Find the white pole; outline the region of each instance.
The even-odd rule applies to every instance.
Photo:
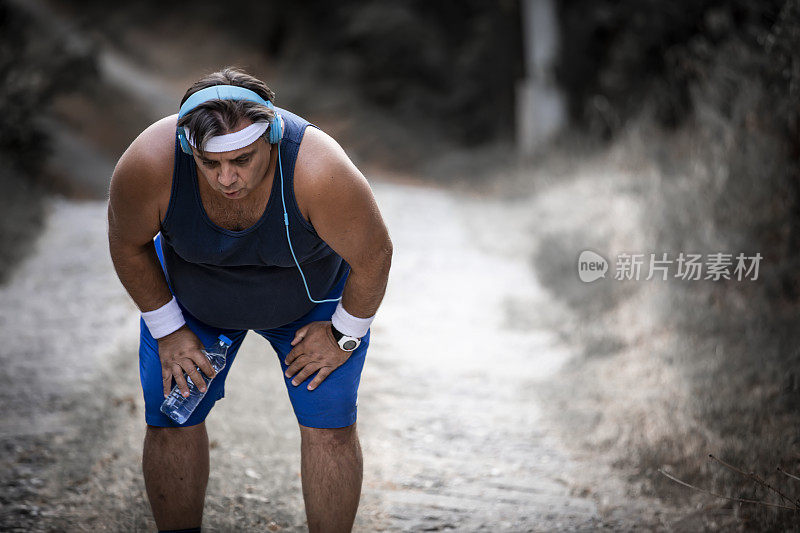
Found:
[[[559,29],[553,0],[521,0],[521,10],[526,78],[520,81],[517,87],[517,139],[519,150],[525,155],[532,154],[564,126],[566,117],[564,99],[560,91],[555,84],[552,70],[558,53]]]

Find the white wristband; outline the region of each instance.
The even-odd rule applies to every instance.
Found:
[[[184,325],[185,321],[180,308],[174,295],[173,298],[166,304],[156,310],[140,313],[143,319],[154,339],[159,339],[175,331]]]
[[[358,338],[362,338],[367,332],[376,315],[368,318],[360,318],[349,314],[344,308],[340,300],[331,318],[332,324],[337,330],[345,335]]]

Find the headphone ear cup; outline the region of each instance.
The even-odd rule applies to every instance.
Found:
[[[182,128],[178,130],[177,134],[182,151],[187,154],[192,155],[193,153],[191,147],[188,142],[182,129]]]
[[[282,122],[280,114],[276,114],[274,119],[270,122],[269,131],[269,144],[275,144],[279,143],[282,138]]]

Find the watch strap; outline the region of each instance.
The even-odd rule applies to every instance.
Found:
[[[335,340],[338,342],[344,335],[344,334],[335,328],[331,322],[331,330]]]
[[[358,348],[361,342],[361,338],[350,336],[345,335],[337,329],[331,323],[331,331],[336,343],[339,345],[342,350],[350,352]]]
[[[341,332],[333,326],[332,322],[331,324],[331,330],[336,341],[338,342],[341,338],[345,336],[344,333]],[[352,338],[356,338],[360,341],[362,337],[354,337]]]

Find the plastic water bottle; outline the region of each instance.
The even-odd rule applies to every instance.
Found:
[[[160,411],[179,424],[185,423],[207,392],[213,378],[209,378],[200,370],[200,374],[205,381],[206,391],[202,393],[189,376],[184,375],[189,389],[189,395],[184,398],[177,383],[162,404]],[[202,350],[210,362],[217,374],[225,367],[227,351],[231,344],[231,340],[221,334],[213,346]]]

